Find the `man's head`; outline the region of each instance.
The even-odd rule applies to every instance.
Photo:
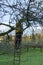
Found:
[[[16,27],[18,27],[22,24],[19,22],[18,22],[16,23]]]

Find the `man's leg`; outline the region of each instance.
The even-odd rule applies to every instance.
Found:
[[[19,33],[20,34],[16,34],[15,44],[15,48],[18,49],[20,48],[21,42],[21,36],[23,36]]]
[[[15,39],[15,50],[17,47],[17,39]]]
[[[21,46],[21,34],[19,34],[18,43],[18,50]]]

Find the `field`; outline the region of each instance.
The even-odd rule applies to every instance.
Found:
[[[21,54],[21,58],[20,65],[43,65],[43,48],[41,52],[40,50],[42,49],[38,48],[34,48],[36,49],[30,48],[29,48],[27,53],[27,49],[22,49],[21,52],[22,50]],[[5,55],[0,55],[0,65],[13,65],[13,61],[14,57],[12,54],[3,54]]]
[[[13,56],[9,55],[5,54],[7,55],[0,55],[0,65],[12,65],[13,60]]]

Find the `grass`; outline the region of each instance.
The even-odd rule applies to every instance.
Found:
[[[28,49],[30,50],[26,53],[22,55],[21,60],[21,62],[22,60],[21,65],[43,65],[43,49],[41,53],[40,50],[41,49]],[[27,55],[27,53],[28,53],[28,54]]]
[[[0,65],[13,65],[13,56],[11,55],[6,55],[8,54],[4,55],[0,55]]]
[[[21,58],[20,65],[43,65],[43,48],[41,53],[40,50],[41,49],[36,48],[38,49],[28,49],[28,52],[26,52],[26,49],[22,49],[21,56]],[[6,55],[0,55],[0,65],[13,65],[13,57],[14,59],[13,55],[8,54],[10,55],[4,54]],[[23,51],[24,51],[24,52],[23,53]]]

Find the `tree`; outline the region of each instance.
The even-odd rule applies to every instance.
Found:
[[[35,0],[0,0],[0,25],[2,25],[6,26],[10,28],[8,31],[0,33],[0,36],[3,35],[7,34],[16,29],[17,29],[15,26],[15,24],[17,21],[21,23],[21,24],[27,26],[24,28],[23,26],[23,30],[21,31],[23,31],[28,28],[28,27],[34,25],[32,24],[37,25],[39,23],[42,27],[43,25],[43,14],[42,16],[43,12],[43,9],[42,4],[43,0],[40,0],[39,2]],[[5,19],[9,21],[5,21],[4,20],[5,18],[7,18]],[[8,24],[5,23],[9,22],[8,23]],[[4,21],[4,24],[3,22]]]

